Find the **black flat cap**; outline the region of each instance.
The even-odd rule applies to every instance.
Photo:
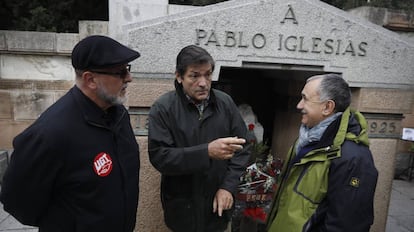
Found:
[[[125,46],[111,38],[104,36],[98,35],[94,35],[85,38],[75,45],[72,52],[72,64],[75,69],[83,70],[105,68],[119,65],[128,63],[134,60],[140,56],[140,53]]]

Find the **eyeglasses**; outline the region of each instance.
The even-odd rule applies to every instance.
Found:
[[[131,65],[129,64],[127,65],[126,65],[125,69],[123,69],[118,72],[109,72],[97,70],[88,70],[91,72],[102,74],[108,75],[119,76],[121,79],[125,79],[130,72],[131,68]]]

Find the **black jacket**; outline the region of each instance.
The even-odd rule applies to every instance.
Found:
[[[219,188],[225,189],[235,194],[239,183],[239,179],[244,170],[249,157],[247,150],[243,150],[229,160],[211,160],[208,155],[208,143],[218,138],[232,136],[237,136],[241,138],[246,138],[247,129],[236,106],[230,96],[218,90],[211,90],[209,103],[201,116],[195,105],[189,101],[183,92],[182,86],[175,81],[176,91],[169,92],[160,97],[151,108],[149,116],[149,154],[150,160],[154,167],[162,173],[161,192],[165,221],[168,227],[175,231],[212,231],[224,228],[231,216],[229,211],[221,218],[212,213],[213,198]]]
[[[1,201],[4,205],[4,209],[24,224],[38,226],[41,232],[47,231],[54,232],[66,231],[87,232],[95,231],[106,232],[123,231],[127,232],[134,231],[138,201],[139,149],[131,127],[128,113],[124,107],[119,105],[109,108],[107,114],[103,111],[80,91],[77,87],[73,87],[70,91],[42,114],[33,124],[13,140],[14,150],[11,156],[11,162],[5,174],[2,186]]]

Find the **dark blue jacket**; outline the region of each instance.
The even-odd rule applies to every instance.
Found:
[[[14,150],[11,156],[11,161],[4,177],[0,199],[4,205],[4,209],[24,224],[40,227],[40,232],[89,232],[93,231],[106,232],[132,232],[135,226],[138,201],[139,163],[139,148],[132,130],[128,113],[124,106],[119,105],[109,108],[107,114],[102,110],[75,86],[65,95],[43,113],[33,124],[13,140]]]

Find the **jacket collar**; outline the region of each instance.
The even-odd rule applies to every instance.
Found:
[[[349,106],[344,112],[341,120],[340,125],[333,142],[333,146],[338,146],[342,145],[345,140],[350,140],[356,143],[361,143],[367,146],[369,146],[368,136],[367,131],[367,123],[365,119],[361,113],[350,109]]]
[[[311,160],[318,160],[322,159],[340,157],[340,152],[341,146],[345,140],[349,140],[369,146],[368,136],[367,131],[367,123],[365,119],[361,113],[357,111],[352,110],[348,107],[341,116],[331,123],[323,134],[319,142],[312,143],[304,147],[302,152],[293,158],[292,162],[296,162],[301,161],[301,163],[305,163]],[[318,150],[322,151],[326,156],[314,156],[307,152],[315,153]]]
[[[103,110],[95,103],[84,94],[82,92],[79,88],[75,85],[70,91],[74,97],[75,101],[78,105],[84,119],[90,124],[100,127],[109,128],[118,125],[124,115],[125,115],[126,111],[121,105],[116,105],[109,108],[106,112]]]
[[[343,144],[345,140],[351,140],[357,143],[361,143],[368,146],[367,124],[366,120],[360,112],[352,110],[348,107],[343,113],[343,114],[330,124],[322,136],[320,141],[316,147],[319,148],[330,146],[335,147],[339,147]]]

